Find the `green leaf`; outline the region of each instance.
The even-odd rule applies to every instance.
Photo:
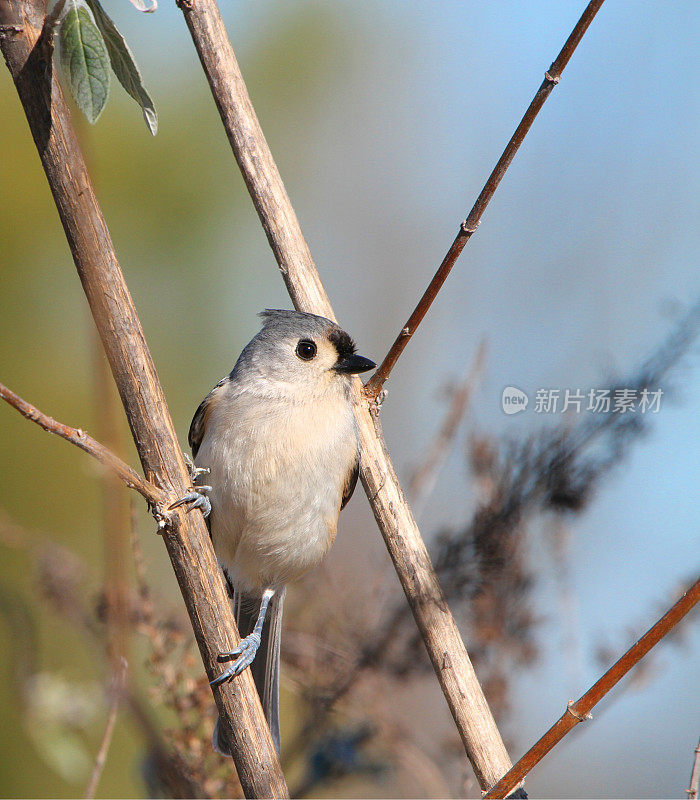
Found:
[[[96,22],[104,38],[112,68],[120,83],[126,91],[142,108],[144,119],[152,135],[156,136],[158,125],[157,114],[154,104],[143,83],[141,75],[132,53],[125,40],[110,17],[105,12],[97,0],[86,0],[92,11]]]
[[[139,10],[146,13],[151,13],[156,11],[158,5],[157,0],[147,0],[146,2],[143,0],[130,0],[133,5]]]
[[[82,0],[68,0],[60,23],[59,34],[60,65],[69,81],[71,92],[77,104],[92,125],[96,122],[105,106],[109,92],[109,58],[104,40],[89,10]]]

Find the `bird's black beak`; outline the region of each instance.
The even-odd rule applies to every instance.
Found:
[[[339,359],[334,366],[335,371],[348,374],[358,374],[372,369],[376,367],[375,363],[369,359],[358,355],[353,354]]]

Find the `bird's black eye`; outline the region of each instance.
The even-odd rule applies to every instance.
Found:
[[[296,353],[301,360],[308,361],[313,359],[317,352],[316,344],[311,340],[304,339],[299,341],[296,348]]]

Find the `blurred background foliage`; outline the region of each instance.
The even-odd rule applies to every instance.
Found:
[[[520,442],[563,419],[527,413],[507,418],[500,409],[501,388],[590,387],[630,374],[660,345],[698,295],[698,99],[692,71],[668,66],[698,60],[697,6],[628,1],[605,5],[522,149],[450,281],[393,374],[383,415],[388,442],[403,480],[418,468],[442,421],[449,384],[462,377],[483,337],[488,352],[450,456],[419,521],[437,556],[446,532],[459,538],[495,480],[504,438]],[[542,77],[582,9],[582,2],[402,3],[301,2],[221,4],[249,90],[339,318],[368,357],[381,358],[431,275]],[[159,135],[151,140],[133,103],[118,86],[95,129],[76,119],[107,220],[184,444],[192,411],[255,331],[261,308],[290,305],[237,169],[183,23],[172,3],[145,17],[123,0],[104,3],[128,39],[159,109]],[[491,686],[512,755],[516,757],[601,673],[600,650],[610,659],[651,623],[698,567],[697,482],[700,464],[697,347],[691,344],[676,366],[660,411],[617,469],[603,476],[583,513],[565,520],[564,556],[551,544],[551,509],[537,509],[517,554],[529,587],[528,649],[513,648],[501,688]],[[3,496],[0,520],[0,707],[0,796],[71,796],[83,793],[106,721],[108,675],[103,649],[81,621],[67,588],[75,588],[92,620],[99,615],[105,559],[100,475],[88,457],[3,408],[0,413]],[[20,106],[7,72],[0,72],[0,287],[0,380],[50,415],[94,432],[99,423],[97,349],[91,320]],[[399,646],[389,666],[358,687],[330,732],[291,765],[292,785],[319,796],[476,796],[439,690],[430,674],[406,665]],[[687,785],[700,710],[697,682],[698,626],[687,630],[683,645],[662,650],[639,692],[623,686],[599,709],[595,722],[569,737],[527,781],[533,797],[680,796]],[[291,593],[283,725],[289,746],[312,703],[302,687],[323,661],[345,665],[371,637],[375,621],[402,598],[361,491],[343,516],[340,539],[318,575]],[[176,729],[189,713],[208,731],[206,690],[187,708],[199,671],[194,657],[187,677],[168,673],[167,663],[187,646],[177,587],[151,520],[138,506],[137,527],[150,599],[141,601],[129,665],[152,723]],[[146,728],[127,712],[120,714],[98,795],[143,797],[156,791]],[[468,648],[485,648],[473,620],[464,622]],[[324,589],[336,601],[321,609],[316,598]],[[124,453],[136,464],[134,449],[123,432]],[[177,690],[188,697],[173,707]]]

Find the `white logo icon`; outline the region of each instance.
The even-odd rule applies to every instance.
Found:
[[[509,415],[516,414],[526,409],[529,401],[527,394],[518,388],[512,386],[508,386],[503,389],[502,396],[502,408],[505,413]]]

